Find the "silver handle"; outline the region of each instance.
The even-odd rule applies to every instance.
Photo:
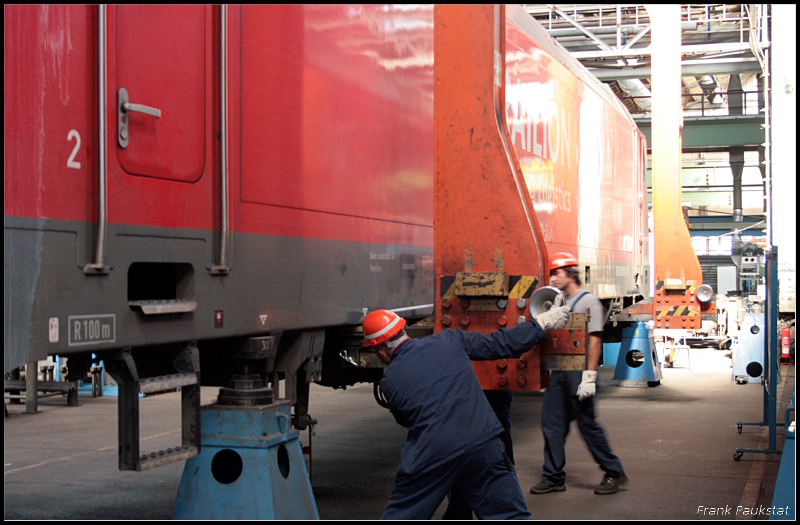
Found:
[[[123,149],[127,147],[129,139],[129,131],[128,114],[131,112],[137,112],[149,115],[157,118],[161,118],[161,110],[140,104],[130,103],[128,100],[128,91],[123,87],[118,90],[118,99],[117,103],[118,111],[117,117],[118,131],[118,140],[119,146]]]
[[[161,110],[140,104],[136,104],[127,102],[123,103],[123,107],[126,111],[131,112],[137,112],[146,114],[157,118],[161,118]]]

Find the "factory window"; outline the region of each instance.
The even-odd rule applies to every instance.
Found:
[[[696,255],[707,255],[707,237],[691,236],[692,244],[693,248]]]
[[[709,255],[732,255],[732,236],[726,234],[725,236],[709,238]]]
[[[692,245],[696,255],[732,255],[732,242],[733,240],[731,235],[723,235],[711,237],[698,236],[692,237]]]

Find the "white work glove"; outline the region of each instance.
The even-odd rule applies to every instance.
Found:
[[[536,317],[537,323],[546,331],[565,329],[570,313],[570,308],[567,306],[562,306],[563,302],[563,296],[559,293],[555,298],[552,306],[549,311],[540,314]]]
[[[582,380],[578,387],[577,394],[579,400],[582,401],[595,395],[596,391],[596,385],[597,371],[585,370],[582,373]]]

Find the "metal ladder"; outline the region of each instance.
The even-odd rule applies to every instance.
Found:
[[[197,456],[200,450],[200,368],[199,353],[194,341],[181,351],[173,363],[178,373],[174,374],[144,378],[139,377],[130,349],[123,350],[116,358],[107,362],[107,369],[119,385],[118,410],[119,470],[143,471],[151,468]],[[149,394],[181,388],[181,416],[182,438],[180,446],[174,447],[148,453],[141,453],[139,435],[139,394]]]

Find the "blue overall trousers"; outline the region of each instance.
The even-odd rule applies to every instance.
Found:
[[[592,456],[601,469],[608,474],[617,477],[624,471],[621,462],[611,449],[602,426],[595,419],[595,395],[579,402],[577,392],[582,376],[582,371],[551,371],[550,386],[545,390],[542,414],[542,430],[545,440],[544,461],[542,481],[550,484],[561,485],[565,482],[566,474],[563,469],[566,463],[565,452],[565,443],[572,420],[576,420],[581,434]],[[573,308],[580,300],[585,292],[573,302]]]

